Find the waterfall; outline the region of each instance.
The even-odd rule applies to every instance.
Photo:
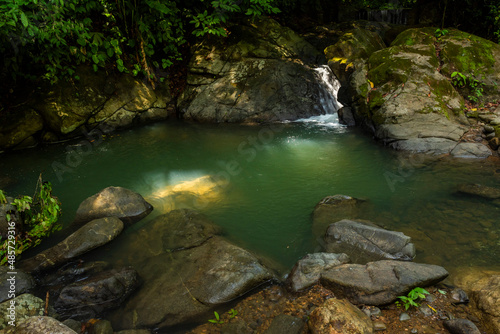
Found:
[[[296,120],[295,122],[318,124],[323,126],[334,127],[344,127],[339,122],[337,111],[344,106],[341,103],[337,101],[338,92],[340,88],[340,83],[329,67],[325,64],[314,69],[320,89],[319,96],[319,103],[324,114]]]
[[[391,24],[405,25],[407,24],[408,16],[408,9],[386,9],[384,10],[363,10],[358,13],[358,19],[371,21],[393,23]]]
[[[320,101],[322,108],[326,114],[333,114],[337,112],[342,106],[337,100],[338,92],[340,88],[340,83],[329,67],[328,65],[323,65],[314,69],[317,77],[318,82],[321,88],[320,93]]]

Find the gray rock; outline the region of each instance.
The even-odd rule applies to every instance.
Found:
[[[109,271],[100,273],[93,277],[68,285],[62,289],[54,304],[57,311],[64,315],[75,319],[86,320],[97,317],[104,312],[117,307],[121,305],[126,299],[139,285],[139,278],[137,272],[131,268],[124,268],[119,271]]]
[[[313,232],[315,236],[323,236],[327,227],[331,224],[343,219],[356,219],[360,214],[366,201],[361,199],[354,198],[347,195],[336,194],[338,195],[328,196],[322,199],[315,207],[313,213]]]
[[[456,288],[451,291],[451,297],[453,301],[454,304],[465,304],[469,303],[469,298],[466,292],[463,290],[459,288]]]
[[[350,127],[356,125],[355,119],[352,111],[351,108],[347,107],[343,107],[338,110],[339,123],[342,124],[346,125]]]
[[[457,191],[460,193],[471,195],[484,198],[491,199],[500,199],[500,189],[479,184],[465,183],[457,185]]]
[[[44,315],[45,307],[45,302],[41,299],[30,294],[23,294],[11,300],[6,301],[0,304],[0,314],[5,315],[0,318],[0,330],[6,328],[9,321],[15,320],[18,326],[15,328],[20,327],[19,324],[24,320],[34,316],[40,316]],[[48,314],[50,316],[57,316],[52,307],[49,307]],[[12,304],[14,304],[14,311],[11,310]],[[11,317],[13,313],[15,315],[13,320]]]
[[[315,253],[307,255],[298,261],[291,271],[287,279],[287,284],[290,289],[295,292],[305,289],[319,282],[320,276],[322,272],[336,266],[350,262],[349,257],[345,254],[321,253]]]
[[[350,333],[365,334],[369,334],[373,333],[373,327],[370,318],[361,311],[346,300],[332,299],[327,300],[321,305],[312,311],[309,318],[308,325],[312,334],[322,334],[326,333],[335,334]]]
[[[60,322],[53,318],[45,316],[34,316],[26,318],[23,322],[19,321],[16,327],[8,327],[2,334],[48,334],[46,333],[55,334],[75,334],[79,333],[66,326]]]
[[[411,319],[411,318],[408,313],[404,312],[400,314],[399,320],[402,321],[407,321]]]
[[[391,231],[378,227],[372,223],[364,221],[356,221],[344,219],[329,226],[325,236],[326,248],[328,252],[339,253],[346,253],[354,263],[364,263],[377,260],[386,259],[390,259],[410,261],[415,257],[415,248],[409,237],[400,232]]]
[[[355,304],[376,305],[382,305],[390,303],[396,300],[398,296],[405,295],[412,289],[416,287],[425,287],[436,284],[448,276],[448,272],[440,266],[390,260],[381,260],[383,261],[370,262],[365,265],[353,264],[346,264],[335,267],[322,273],[320,281],[323,285],[329,289],[339,298],[346,298],[351,302]]]
[[[301,334],[303,330],[305,323],[299,318],[289,315],[284,314],[280,314],[273,319],[270,326],[267,330],[262,333],[265,334],[281,334],[285,333],[290,334]]]
[[[482,144],[478,143],[469,143],[460,143],[451,151],[451,155],[455,157],[462,158],[486,158],[492,155],[491,150],[486,146]]]
[[[198,321],[201,316],[206,317],[213,316],[213,307],[223,304],[248,292],[252,289],[274,278],[274,274],[264,267],[257,258],[248,252],[230,243],[218,236],[220,229],[204,216],[193,210],[182,209],[172,211],[156,218],[144,227],[144,232],[154,230],[155,234],[139,238],[135,235],[127,235],[124,241],[128,249],[137,250],[137,255],[128,259],[137,269],[145,283],[123,306],[109,317],[115,329],[150,328],[162,328],[191,321]],[[138,234],[143,236],[143,231],[139,229]]]
[[[455,147],[457,145],[456,141],[450,139],[442,138],[412,138],[404,140],[400,140],[390,143],[389,146],[397,150],[407,151],[414,153],[422,153],[436,155],[447,154],[451,152]]]
[[[26,273],[19,269],[13,270],[9,270],[9,268],[5,266],[0,266],[0,303],[12,298],[14,297],[9,297],[13,290],[15,297],[28,292],[35,287],[35,282],[32,276]],[[7,274],[10,272],[15,272],[15,274]],[[10,288],[13,287],[13,289]]]
[[[480,330],[477,327],[474,323],[469,320],[465,319],[453,319],[451,320],[445,320],[443,323],[444,327],[452,334],[481,334]]]
[[[484,133],[491,133],[495,131],[495,128],[493,126],[489,125],[484,125],[483,130],[484,128]]]
[[[120,187],[107,187],[96,194],[88,198],[81,203],[77,210],[76,216],[73,223],[77,226],[95,219],[114,216],[121,219],[126,224],[134,223],[140,220],[149,214],[154,209],[141,195],[128,189]]]
[[[373,324],[374,331],[383,331],[387,329],[387,327],[384,322],[378,321],[374,321]]]
[[[19,268],[29,272],[38,272],[50,269],[58,266],[66,262],[90,251],[109,242],[119,235],[123,229],[123,222],[119,219],[115,217],[106,217],[108,218],[97,219],[90,222],[85,225],[57,245],[46,250],[33,257],[21,262]]]
[[[253,333],[253,331],[244,320],[238,320],[238,321],[234,321],[223,325],[220,332],[222,334],[249,334]]]

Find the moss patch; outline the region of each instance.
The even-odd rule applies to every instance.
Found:
[[[424,28],[414,28],[408,29],[399,34],[396,38],[391,44],[391,46],[403,46],[401,45],[411,46],[419,44],[423,44],[427,45],[432,44],[437,41],[436,37],[434,35],[435,28],[429,27]]]

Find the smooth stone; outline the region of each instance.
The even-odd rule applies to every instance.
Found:
[[[428,317],[429,316],[433,315],[433,311],[426,305],[421,305],[419,308],[419,310],[423,315]]]
[[[82,324],[81,322],[73,319],[67,319],[62,322],[62,324],[63,324],[78,333],[80,333],[81,332]]]
[[[408,313],[404,312],[400,314],[399,320],[402,321],[407,321],[411,319],[411,318]]]
[[[383,331],[387,329],[387,328],[386,324],[380,321],[374,321],[373,323],[373,327],[374,331]]]
[[[472,321],[465,319],[455,319],[451,320],[445,320],[443,323],[444,327],[452,334],[481,334],[481,333],[477,327]]]
[[[76,334],[81,332],[79,331],[77,332],[62,323],[51,317],[45,316],[33,316],[25,319],[17,323],[16,327],[9,327],[4,330],[2,334],[44,334],[48,333],[53,334]]]
[[[488,125],[484,125],[484,133],[491,133],[495,131],[495,128],[492,126]]]
[[[113,329],[110,322],[107,320],[100,319],[91,326],[88,331],[88,334],[113,334]]]
[[[23,261],[19,264],[19,268],[29,272],[39,272],[53,268],[73,259],[109,242],[119,235],[123,229],[123,222],[119,219],[115,217],[108,217],[94,220],[86,224],[57,245],[46,250],[29,259]]]

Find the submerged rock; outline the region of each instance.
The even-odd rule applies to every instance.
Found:
[[[373,333],[373,326],[369,317],[356,307],[346,300],[335,299],[333,298],[327,300],[320,306],[315,309],[311,314],[308,323],[310,331],[314,334],[322,334],[326,333],[333,334],[369,334]]]
[[[491,150],[486,146],[482,144],[478,143],[469,143],[463,142],[465,143],[460,143],[451,151],[451,155],[458,158],[486,158],[492,155]]]
[[[9,327],[2,333],[7,334],[40,334],[44,333],[57,334],[76,334],[78,333],[66,326],[52,317],[44,316],[33,316],[17,323],[16,327]]]
[[[400,260],[411,261],[415,256],[415,247],[410,238],[403,233],[383,229],[368,221],[356,221],[344,219],[329,226],[325,236],[326,248],[328,252],[337,253],[346,253],[354,263],[364,263],[384,259]]]
[[[296,263],[287,279],[287,284],[292,291],[297,292],[318,283],[322,272],[339,265],[350,262],[349,257],[345,254],[319,253],[313,253],[305,256]]]
[[[119,310],[113,313],[110,319],[114,328],[161,328],[197,320],[203,315],[209,316],[215,306],[223,304],[243,295],[258,286],[274,278],[273,273],[263,266],[257,258],[247,251],[232,244],[218,236],[221,230],[204,216],[193,210],[182,209],[172,211],[153,220],[146,228],[156,231],[149,239],[136,240],[137,244],[131,246],[144,252],[136,259],[132,259],[145,283]]]
[[[78,225],[95,219],[114,216],[121,219],[124,223],[129,224],[137,222],[149,214],[154,208],[139,194],[126,188],[118,187],[107,187],[96,194],[88,198],[81,203],[77,210],[76,216],[73,223]]]
[[[390,260],[381,260],[383,261],[370,262],[365,265],[355,264],[346,264],[335,267],[322,273],[320,281],[323,285],[329,289],[339,298],[346,298],[351,302],[355,304],[376,305],[382,305],[390,303],[396,300],[398,296],[405,295],[412,289],[416,287],[425,287],[436,284],[448,276],[448,272],[440,266]]]
[[[29,259],[25,260],[20,263],[19,268],[29,272],[38,272],[50,269],[58,266],[109,242],[119,235],[123,229],[123,222],[119,219],[115,217],[106,217],[108,218],[95,219],[79,229],[57,245],[46,250]]]
[[[465,183],[457,185],[457,192],[460,193],[480,197],[490,199],[500,199],[500,189],[479,184]]]
[[[357,219],[363,206],[366,201],[361,199],[354,198],[347,195],[336,194],[338,195],[328,196],[322,199],[315,207],[313,213],[313,233],[317,236],[323,236],[327,227],[333,223],[343,219]]]
[[[121,305],[125,300],[139,285],[139,278],[137,272],[132,268],[124,268],[119,271],[114,270],[100,273],[87,279],[70,284],[62,289],[54,305],[57,311],[63,315],[74,319],[85,320],[97,317],[104,312],[117,307]]]

